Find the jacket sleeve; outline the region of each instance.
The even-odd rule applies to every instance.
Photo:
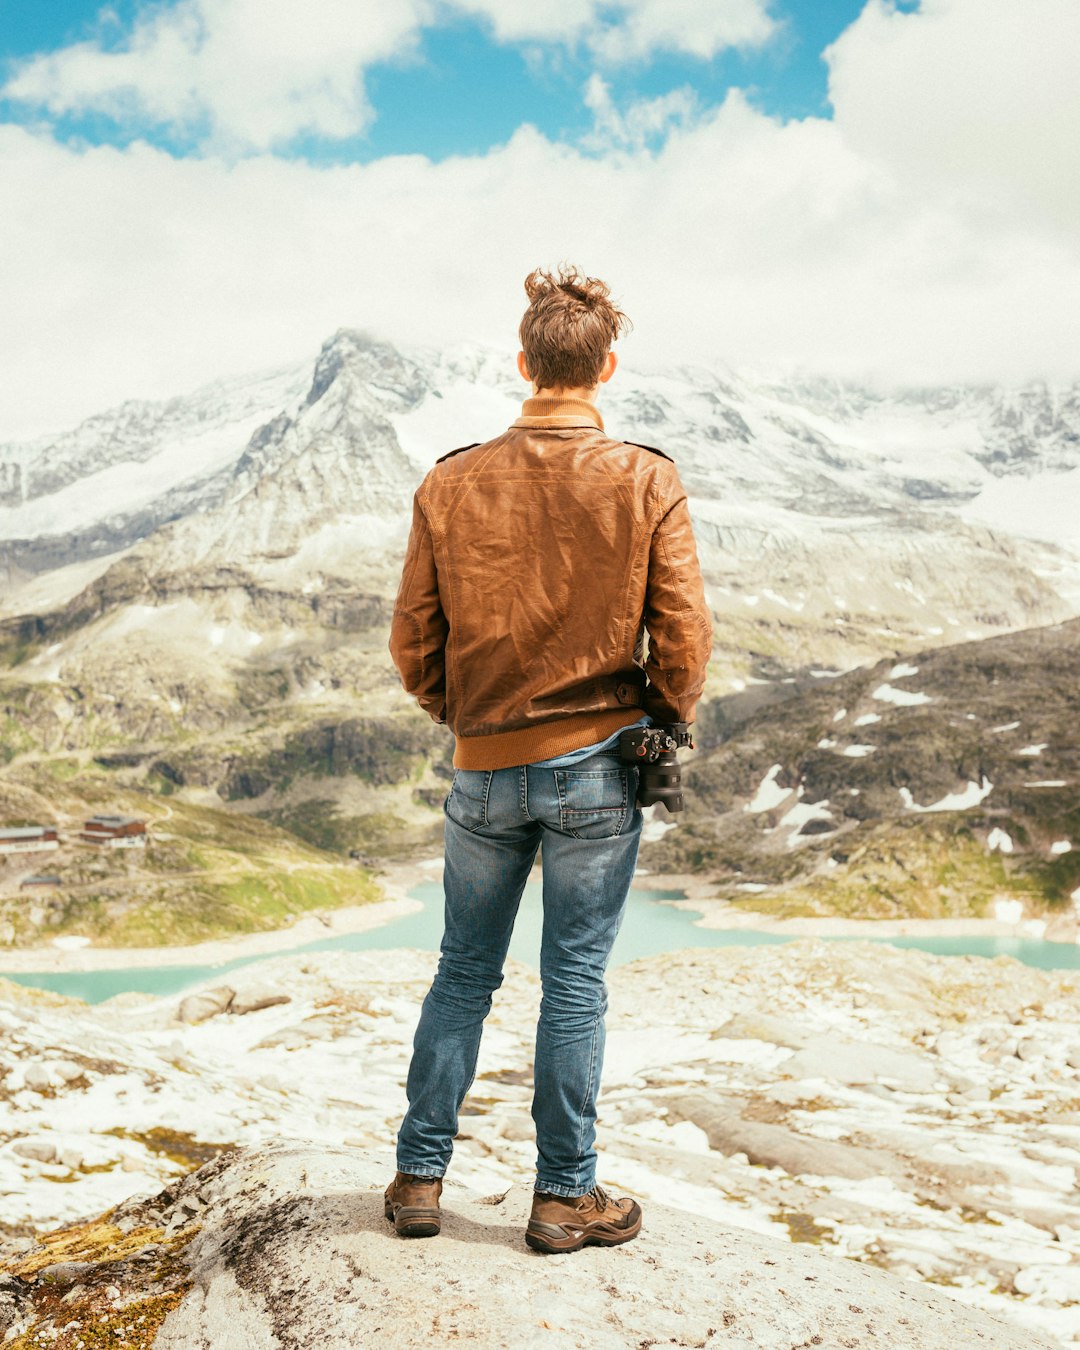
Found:
[[[401,578],[393,612],[389,648],[404,688],[437,723],[446,722],[445,684],[445,645],[449,627],[440,598],[437,568],[430,530],[417,493],[414,497],[412,521]]]
[[[651,540],[644,618],[649,637],[644,708],[656,721],[692,723],[703,686],[712,648],[712,625],[699,566],[686,494],[676,471],[672,467],[665,509]]]

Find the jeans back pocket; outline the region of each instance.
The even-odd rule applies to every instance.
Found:
[[[444,811],[454,822],[471,832],[476,831],[488,823],[487,807],[491,781],[493,771],[459,769],[455,771],[450,791],[444,803]]]
[[[613,766],[607,769],[559,769],[554,771],[560,806],[560,828],[576,838],[589,839],[611,838],[620,834],[626,824],[630,773],[627,767]]]

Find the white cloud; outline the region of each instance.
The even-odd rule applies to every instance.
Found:
[[[640,149],[666,135],[676,126],[688,124],[699,112],[697,99],[692,89],[684,87],[653,99],[643,99],[632,103],[622,112],[614,105],[609,85],[595,72],[587,82],[583,92],[584,104],[593,114],[594,128],[584,143],[595,149],[610,149],[620,146]]]
[[[30,59],[11,77],[3,91],[7,97],[57,113],[101,111],[123,123],[140,119],[201,133],[199,139],[229,149],[265,149],[306,132],[337,139],[361,132],[372,115],[363,90],[363,68],[408,50],[431,9],[426,0],[308,0],[302,6],[293,0],[182,0],[171,7],[142,10],[127,40],[117,47],[90,40]]]
[[[707,60],[727,47],[752,47],[761,45],[774,35],[776,26],[761,0],[633,0],[623,6],[617,22],[598,25],[589,43],[600,58],[613,62],[642,59],[657,49],[683,53]]]
[[[776,29],[762,0],[554,0],[543,6],[529,0],[291,0],[178,0],[173,4],[139,10],[132,31],[120,42],[103,40],[116,25],[115,13],[103,10],[98,20],[104,36],[25,60],[3,87],[4,96],[53,114],[101,112],[125,125],[138,127],[146,121],[178,129],[207,148],[235,153],[284,145],[303,133],[338,140],[363,132],[373,115],[362,86],[365,68],[412,50],[423,27],[462,11],[488,21],[498,41],[532,41],[546,45],[583,43],[607,64],[640,59],[658,51],[709,57],[726,47],[764,43]]]
[[[887,168],[907,193],[931,193],[935,199],[971,212],[1003,216],[1028,229],[1037,222],[1074,235],[1080,227],[1080,176],[1076,164],[1080,135],[1080,100],[1076,61],[1080,48],[1080,4],[1073,0],[925,0],[917,12],[897,11],[881,0],[870,0],[860,17],[828,51],[831,99],[848,143],[867,158]]]
[[[610,63],[641,60],[658,51],[683,54],[708,59],[726,48],[759,46],[770,39],[778,27],[768,12],[767,0],[550,0],[542,6],[534,0],[446,0],[454,8],[486,19],[498,40],[572,44],[582,41],[600,60]]]
[[[623,353],[629,360],[726,360],[736,366],[796,367],[892,382],[1076,376],[1080,336],[1080,233],[1066,229],[1075,176],[1072,141],[1059,130],[1075,112],[1077,94],[1054,54],[1068,23],[1048,28],[1049,0],[1031,0],[1025,43],[1047,55],[1039,88],[1016,84],[1011,71],[1021,33],[1010,26],[979,52],[991,141],[965,179],[958,168],[977,132],[941,94],[940,79],[966,62],[970,15],[997,0],[925,0],[923,13],[893,15],[874,2],[832,52],[836,118],[781,123],[757,112],[736,92],[718,109],[697,113],[679,95],[617,110],[603,81],[589,84],[597,130],[587,149],[554,143],[525,127],[504,147],[434,165],[418,155],[329,168],[263,156],[177,160],[140,142],[124,150],[59,146],[44,132],[0,127],[0,170],[6,190],[0,245],[10,265],[0,278],[0,356],[6,384],[0,439],[54,429],[128,396],[162,396],[222,375],[308,355],[338,326],[356,323],[404,340],[512,342],[523,303],[522,278],[534,266],[569,258],[608,280],[636,325]],[[923,21],[941,47],[922,86],[913,54]],[[1034,179],[1019,145],[1001,148],[996,128],[1008,109],[1039,169]],[[904,121],[917,122],[923,158],[947,165],[938,171],[909,150]]]

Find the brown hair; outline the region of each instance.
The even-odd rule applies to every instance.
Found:
[[[631,328],[630,320],[609,300],[609,287],[597,278],[582,276],[574,266],[563,263],[556,274],[538,269],[527,277],[524,284],[530,302],[520,323],[519,336],[528,372],[536,387],[545,389],[590,388],[597,386],[605,357],[620,333]]]

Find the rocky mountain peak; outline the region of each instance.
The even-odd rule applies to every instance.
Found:
[[[340,328],[323,344],[316,362],[305,406],[309,407],[318,402],[337,381],[344,381],[346,395],[365,387],[386,398],[392,410],[403,411],[417,405],[427,392],[428,382],[418,364],[407,359],[390,343],[363,330]]]

